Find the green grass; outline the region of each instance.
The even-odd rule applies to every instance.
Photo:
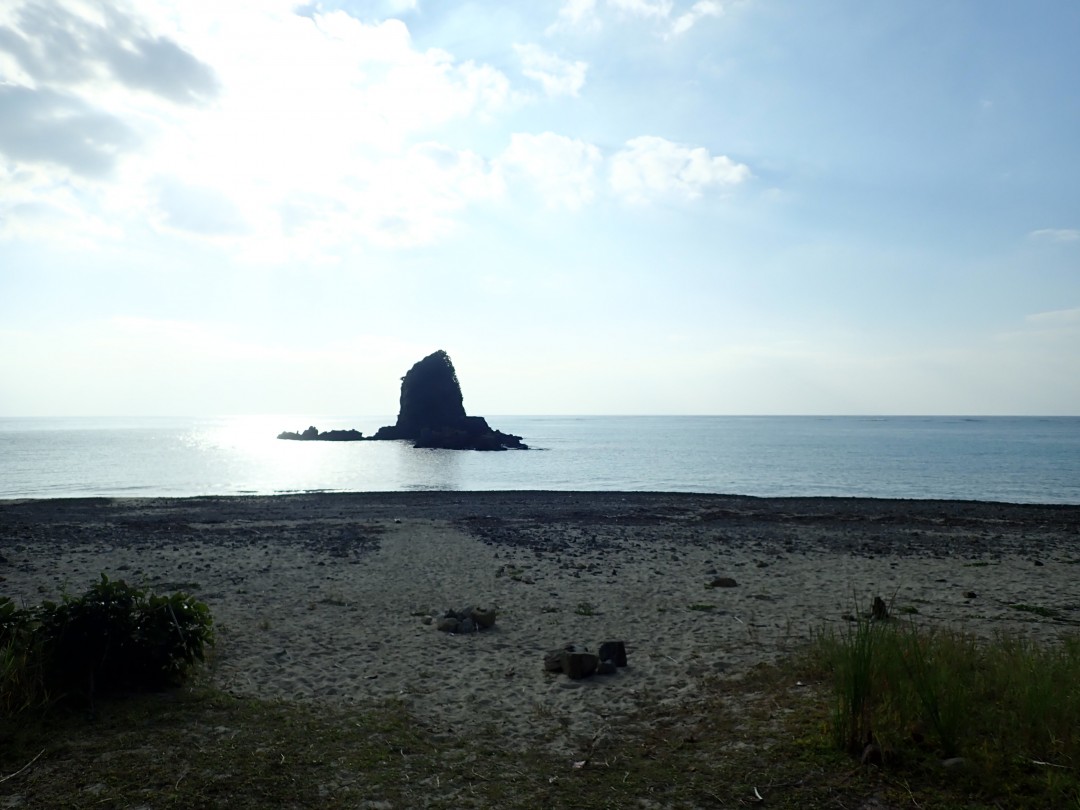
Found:
[[[459,735],[435,734],[398,703],[346,708],[234,698],[203,686],[100,703],[96,720],[67,710],[18,724],[0,723],[0,779],[0,795],[24,808],[138,807],[179,808],[227,806],[231,808],[300,807],[339,808],[353,807],[520,808],[587,806],[600,808],[733,806],[754,798],[755,787],[775,807],[801,807],[874,790],[879,779],[858,774],[852,782],[849,766],[819,737],[821,718],[810,714],[782,724],[775,715],[804,700],[777,670],[761,669],[752,681],[710,685],[700,704],[661,711],[647,708],[614,730],[581,742],[574,756],[552,754],[540,740],[526,752],[499,738],[499,729]],[[540,713],[536,722],[558,721]],[[836,766],[822,773],[822,761]]]
[[[1069,637],[1054,645],[1040,645],[1021,636],[1000,636],[986,644],[965,633],[896,622],[861,622],[842,631],[820,634],[813,655],[832,680],[834,701],[829,726],[834,746],[857,756],[872,743],[880,753],[886,770],[910,774],[934,784],[1013,807],[1080,807],[1080,638]],[[959,756],[963,765],[946,777],[941,761]]]

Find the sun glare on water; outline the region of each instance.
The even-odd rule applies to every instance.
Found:
[[[269,489],[288,490],[325,489],[334,477],[336,456],[325,452],[325,443],[295,442],[276,439],[282,430],[296,430],[297,416],[228,416],[194,428],[190,435],[191,444],[208,456],[224,457],[233,473],[235,486],[240,490],[267,491],[268,482],[276,482]]]

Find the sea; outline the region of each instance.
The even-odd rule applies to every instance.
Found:
[[[39,498],[240,495],[349,491],[500,490],[655,491],[774,496],[819,496],[973,500],[1024,503],[1080,504],[1080,417],[767,416],[492,416],[487,421],[496,429],[522,436],[530,451],[481,452],[417,449],[404,442],[313,442],[277,440],[278,432],[316,426],[321,430],[355,428],[368,435],[396,418],[387,416],[238,416],[203,418],[0,418],[0,499]]]

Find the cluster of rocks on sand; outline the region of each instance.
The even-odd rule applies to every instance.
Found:
[[[628,663],[625,642],[621,641],[608,641],[600,644],[597,653],[590,652],[584,644],[570,643],[550,651],[544,657],[544,671],[549,672],[561,672],[573,679],[585,678],[594,674],[605,675],[616,674],[618,667],[626,667]]]
[[[469,634],[491,629],[495,624],[497,613],[494,608],[468,606],[457,610],[449,609],[442,613],[434,612],[425,618],[425,624],[434,624],[437,630],[448,633],[463,634]]]

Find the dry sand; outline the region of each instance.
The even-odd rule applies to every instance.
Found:
[[[160,591],[188,590],[210,605],[218,627],[211,678],[236,694],[341,703],[402,698],[435,734],[491,729],[503,744],[545,744],[569,752],[593,735],[616,725],[642,702],[692,701],[702,679],[742,675],[807,641],[815,629],[838,624],[879,596],[922,623],[944,623],[984,635],[1016,629],[1044,639],[1075,631],[1080,618],[1080,507],[847,499],[771,499],[679,494],[506,492],[500,493],[372,493],[230,498],[0,501],[0,593],[30,603],[84,590],[103,573]],[[572,641],[595,648],[604,640],[625,640],[630,665],[613,675],[577,681],[542,671],[543,652]],[[495,629],[471,635],[447,635],[425,621],[432,612],[470,604],[494,605],[499,612]],[[717,577],[732,577],[735,587],[706,587]]]

